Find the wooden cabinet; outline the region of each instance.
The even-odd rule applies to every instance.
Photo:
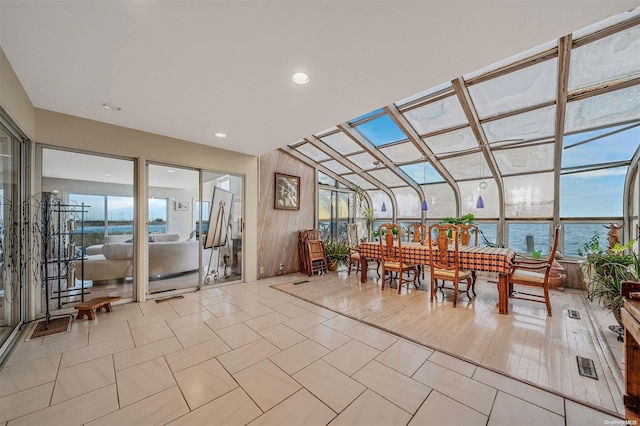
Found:
[[[625,331],[625,393],[624,397],[625,413],[626,420],[640,420],[640,283],[636,282],[622,282],[622,291],[624,298],[623,307],[621,311],[622,320]]]

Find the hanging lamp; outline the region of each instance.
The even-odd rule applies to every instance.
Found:
[[[479,209],[484,209],[485,205],[484,206],[484,201],[482,197],[482,190],[487,188],[488,187],[488,183],[484,180],[484,176],[483,165],[484,165],[482,151],[480,151],[481,181],[479,184],[479,196],[476,203],[476,208]]]
[[[424,160],[423,167],[423,179],[422,183],[424,186],[426,179],[426,159],[427,158],[423,157],[423,162]],[[424,211],[428,211],[428,207],[426,199],[426,195],[425,194],[425,199],[422,200],[421,207],[421,209],[424,213]]]
[[[385,212],[387,211],[385,202],[383,200],[381,207],[381,212]]]

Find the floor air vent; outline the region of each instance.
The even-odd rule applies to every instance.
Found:
[[[592,378],[598,380],[598,379],[594,363],[591,359],[581,357],[577,356],[578,369],[580,375]]]
[[[310,282],[309,280],[304,280],[302,281],[295,282],[292,284],[297,285],[302,284]]]
[[[580,319],[580,315],[578,311],[574,310],[568,310],[568,314],[569,318],[578,319]]]

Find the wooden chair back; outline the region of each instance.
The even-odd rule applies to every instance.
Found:
[[[459,231],[460,245],[467,246],[471,245],[478,246],[478,237],[479,233],[478,226],[473,224],[458,224]],[[473,241],[473,244],[470,242]]]
[[[397,224],[390,223],[386,224],[381,224],[378,229],[378,233],[380,242],[381,258],[382,262],[398,262],[402,263],[402,242],[400,237],[401,233],[401,227]]]
[[[438,269],[452,271],[459,271],[459,266],[458,255],[459,247],[458,228],[452,224],[434,224],[429,227],[429,237],[428,244],[431,251],[430,256],[430,265],[432,272]],[[451,259],[448,254],[450,241],[453,245],[455,255]],[[434,234],[437,235],[435,242],[433,239]],[[437,252],[433,249],[437,247]]]
[[[426,237],[426,229],[427,231],[426,225],[422,224],[409,224],[407,228],[407,241],[410,242],[420,243],[424,241]]]
[[[358,247],[359,241],[358,242],[357,224],[355,223],[348,223],[347,226],[347,244],[349,248],[354,249]]]

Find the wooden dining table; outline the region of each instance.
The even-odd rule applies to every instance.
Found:
[[[493,272],[498,273],[498,306],[500,314],[508,314],[508,277],[516,254],[514,250],[507,248],[472,246],[459,246],[458,255],[460,268],[467,270]],[[402,244],[403,261],[420,265],[429,265],[431,251],[438,251],[437,246],[432,248],[425,244],[408,242]],[[361,271],[367,271],[367,259],[379,260],[381,257],[380,242],[362,242],[358,248],[361,264]],[[366,272],[361,274],[361,282],[367,282]],[[450,257],[455,256],[455,251],[451,249],[447,252]]]

